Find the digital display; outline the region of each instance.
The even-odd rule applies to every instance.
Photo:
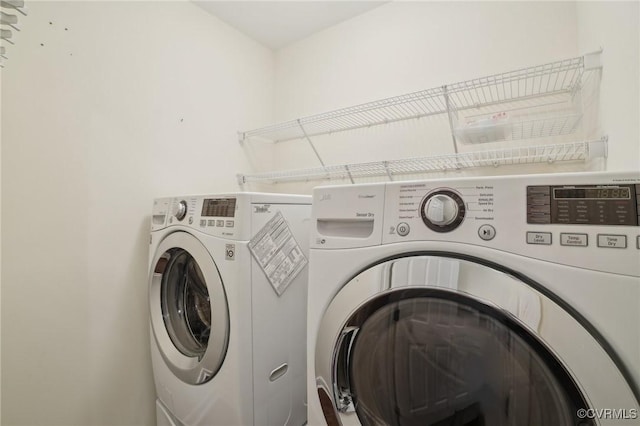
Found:
[[[527,186],[527,223],[536,224],[560,224],[640,226],[640,185],[603,185],[589,185]]]
[[[204,199],[203,204],[201,216],[206,217],[234,217],[235,212],[236,200],[235,198],[222,198],[220,199]]]
[[[563,199],[622,199],[626,200],[630,199],[630,187],[591,187],[589,188],[554,188],[554,198],[558,200]]]

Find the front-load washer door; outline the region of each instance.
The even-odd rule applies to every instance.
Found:
[[[328,425],[443,426],[447,425],[526,426],[540,425],[569,426],[617,423],[596,422],[594,408],[618,410],[618,415],[637,416],[638,402],[620,364],[583,323],[554,300],[539,291],[522,277],[500,270],[500,266],[450,256],[416,255],[385,261],[364,271],[347,283],[331,301],[322,319],[316,344],[316,377],[319,401]]]
[[[156,343],[166,364],[177,377],[189,384],[202,384],[211,379],[219,369],[225,357],[229,338],[229,318],[227,301],[221,277],[214,261],[208,251],[197,238],[187,232],[175,232],[167,236],[158,246],[152,264],[149,289],[151,324]]]

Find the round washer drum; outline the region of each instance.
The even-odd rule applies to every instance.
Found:
[[[227,301],[222,281],[218,270],[213,259],[204,246],[197,238],[185,231],[170,233],[159,245],[152,261],[149,287],[151,324],[154,336],[163,359],[172,372],[183,381],[189,384],[201,384],[210,380],[221,367],[227,350],[229,335],[229,317]]]
[[[586,321],[535,283],[499,266],[471,258],[439,253],[418,253],[404,257],[389,259],[363,271],[343,286],[326,309],[320,325],[316,348],[316,372],[320,402],[328,424],[352,424],[354,411],[361,425],[444,425],[455,424],[488,425],[515,424],[592,425],[594,421],[580,417],[581,410],[600,406],[612,398],[631,407],[638,404],[624,367],[608,345]],[[588,388],[574,378],[597,373],[600,386]],[[540,323],[542,311],[547,324]]]

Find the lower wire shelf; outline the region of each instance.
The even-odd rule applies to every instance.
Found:
[[[333,165],[321,167],[262,173],[237,175],[239,184],[256,183],[270,183],[333,180],[349,180],[353,183],[356,178],[385,177],[392,181],[397,176],[465,169],[481,167],[497,167],[501,165],[566,162],[584,162],[590,159],[603,157],[607,156],[607,136],[596,140],[557,144],[497,149],[445,155],[373,162]]]

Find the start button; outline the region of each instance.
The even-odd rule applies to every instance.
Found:
[[[495,228],[491,225],[486,224],[481,226],[480,226],[478,230],[478,234],[480,238],[486,241],[492,240],[495,236],[496,232]]]

